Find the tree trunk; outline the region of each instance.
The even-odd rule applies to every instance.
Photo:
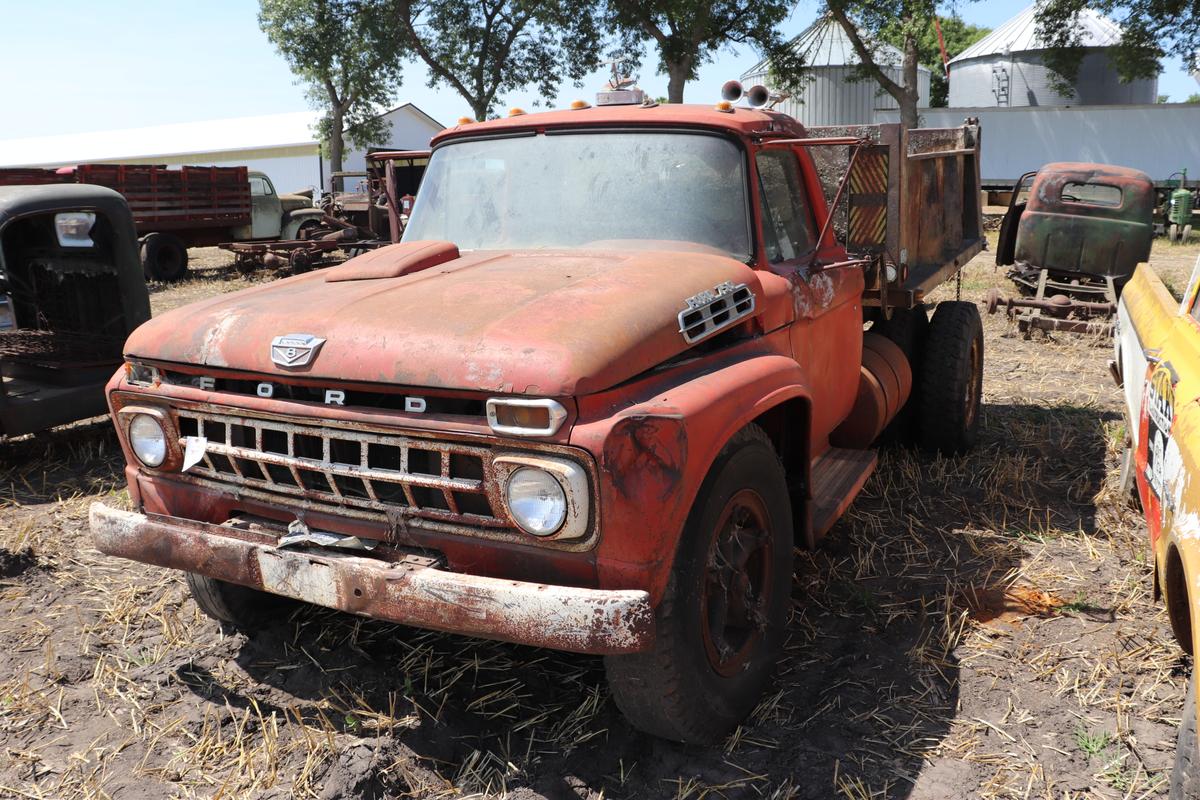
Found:
[[[901,97],[897,99],[900,109],[900,120],[905,130],[919,128],[918,106],[919,100],[918,73],[918,54],[916,37],[912,33],[908,33],[905,38],[902,65],[903,84]]]
[[[340,106],[335,104],[331,111],[331,121],[328,146],[329,150],[330,172],[330,190],[337,190],[331,173],[340,172],[343,168],[343,160],[344,144],[343,139],[344,113]]]
[[[689,64],[680,62],[672,62],[667,64],[667,70],[669,78],[668,87],[668,102],[673,103],[682,103],[684,98],[684,88],[691,70]]]
[[[487,120],[488,106],[487,100],[469,100],[472,110],[472,112],[476,121],[483,121]]]

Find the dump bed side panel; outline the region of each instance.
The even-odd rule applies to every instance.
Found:
[[[855,158],[843,204],[835,212],[835,229],[851,253],[880,253],[899,269],[890,287],[888,304],[907,306],[920,302],[929,291],[955,275],[961,267],[984,247],[979,171],[980,133],[978,125],[968,124],[956,128],[903,130],[896,124],[812,127],[808,132],[813,138],[860,137],[866,142]],[[850,148],[812,148],[828,199],[832,199],[850,161]],[[866,297],[867,304],[879,304],[877,299]]]

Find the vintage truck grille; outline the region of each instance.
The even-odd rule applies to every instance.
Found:
[[[392,518],[396,515],[474,528],[511,528],[497,495],[489,448],[453,442],[295,423],[180,409],[178,419],[181,437],[204,437],[206,444],[203,459],[188,471],[189,475],[268,494],[296,498],[306,504],[358,511],[357,516]]]

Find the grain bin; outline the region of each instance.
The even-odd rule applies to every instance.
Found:
[[[1080,30],[1079,46],[1086,51],[1070,93],[1062,94],[1053,88],[1054,74],[1043,62],[1045,44],[1037,35],[1036,6],[1030,6],[950,61],[949,105],[954,108],[1041,106],[1151,104],[1157,101],[1157,77],[1122,83],[1111,56],[1111,48],[1121,40],[1121,28],[1110,19],[1090,9],[1082,9],[1076,22]]]
[[[837,22],[829,16],[821,16],[788,45],[795,52],[804,56],[809,73],[805,76],[803,90],[775,106],[776,110],[789,114],[807,126],[854,124],[870,124],[876,122],[876,112],[880,110],[897,110],[899,104],[873,80],[858,78],[859,59],[850,40]],[[902,82],[901,66],[902,52],[889,45],[879,45],[878,58],[885,75],[898,82]],[[762,84],[773,90],[778,88],[770,73],[769,60],[763,60],[741,76],[744,85]],[[930,71],[921,65],[918,69],[918,107],[925,107],[929,101]]]

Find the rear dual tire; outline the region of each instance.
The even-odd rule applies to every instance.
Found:
[[[973,447],[979,435],[984,350],[982,321],[976,304],[960,301],[938,302],[931,319],[922,303],[911,309],[896,309],[890,319],[875,322],[870,330],[881,334],[899,346],[908,359],[914,376],[912,394],[881,436],[881,442],[908,445],[915,444],[925,450],[946,455],[960,454]]]
[[[141,240],[140,255],[146,279],[167,282],[179,281],[187,274],[188,254],[186,246],[176,235],[157,232],[148,234]]]

